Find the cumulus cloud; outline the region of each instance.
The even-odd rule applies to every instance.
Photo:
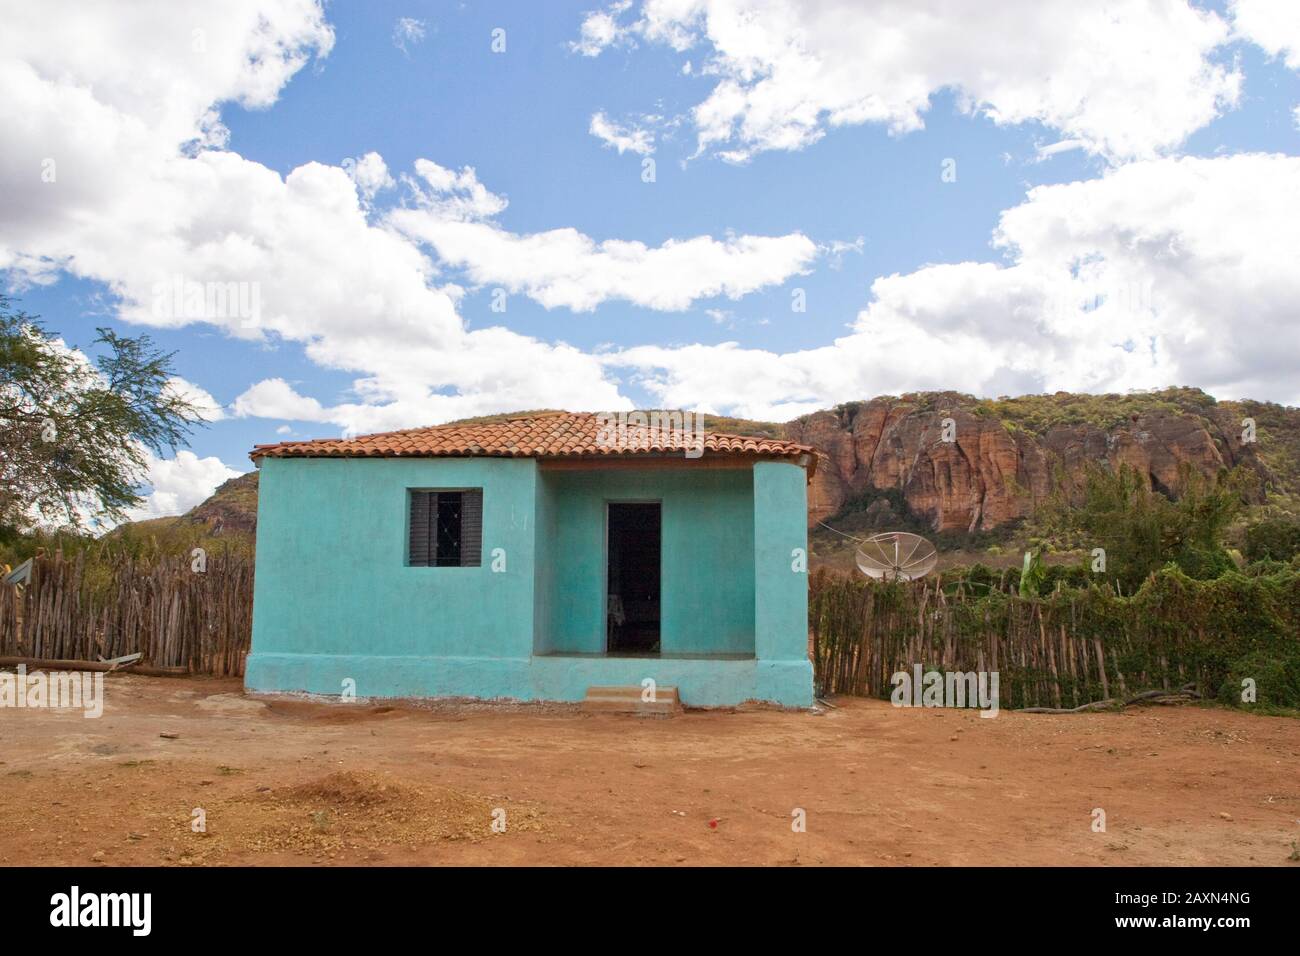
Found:
[[[509,203],[506,199],[491,192],[479,181],[474,167],[465,167],[458,171],[450,170],[428,159],[420,158],[413,162],[419,181],[409,177],[405,179],[418,208],[436,218],[460,221],[477,221],[492,217],[503,211]]]
[[[1280,58],[1289,69],[1300,71],[1300,4],[1289,0],[1232,0],[1230,11],[1236,35],[1259,46],[1272,57]],[[1300,129],[1300,105],[1296,105],[1292,114],[1296,128]]]
[[[342,165],[355,184],[362,198],[370,202],[379,191],[395,186],[395,182],[388,169],[387,165],[380,154],[372,151],[359,158],[345,160]]]
[[[1010,261],[940,264],[877,279],[851,332],[825,347],[780,354],[731,344],[633,348],[603,356],[609,364],[629,367],[665,407],[693,407],[759,418],[786,418],[836,402],[887,392],[950,388],[986,395],[1057,390],[1107,391],[1195,383],[1223,397],[1268,396],[1291,403],[1300,402],[1293,358],[1300,346],[1295,304],[1300,298],[1300,272],[1294,268],[1294,250],[1300,242],[1300,157],[1252,154],[1210,159],[1167,159],[1132,163],[1091,181],[1038,187],[1002,216],[993,240]]]
[[[219,485],[241,473],[229,468],[216,457],[200,458],[190,450],[180,450],[173,459],[162,459],[150,454],[149,459],[147,485],[149,490],[142,505],[128,511],[128,520],[136,521],[183,514],[208,498]]]
[[[205,389],[176,375],[169,380],[165,389],[166,393],[176,395],[193,405],[202,420],[209,423],[219,421],[225,418],[225,411],[222,405]]]
[[[1287,67],[1294,70],[1300,70],[1300,5],[1291,0],[1231,0],[1230,13],[1234,30],[1240,37],[1258,45],[1271,56],[1282,57]]]
[[[430,246],[442,262],[462,268],[476,285],[494,285],[527,295],[547,308],[565,307],[577,312],[587,312],[610,300],[623,300],[649,309],[679,311],[689,308],[698,299],[719,295],[735,299],[809,271],[818,253],[816,243],[799,232],[777,237],[744,235],[720,240],[707,236],[667,241],[655,248],[641,242],[611,239],[599,242],[571,227],[530,234],[514,234],[493,223],[447,219],[417,210],[395,210],[388,220],[404,234]]]
[[[589,12],[584,19],[580,27],[580,38],[569,45],[572,50],[585,56],[595,56],[608,47],[628,38],[630,32],[619,24],[618,17],[631,6],[631,0],[617,0],[605,9]]]
[[[695,0],[645,0],[635,12],[624,1],[587,15],[573,49],[590,57],[611,46],[658,42],[679,51],[701,47],[707,53],[703,73],[716,79],[711,92],[692,111],[700,149],[740,163],[765,150],[800,150],[838,126],[878,123],[899,134],[920,128],[934,93],[955,89],[962,109],[1005,125],[1039,121],[1094,152],[1115,159],[1152,157],[1174,147],[1239,99],[1240,72],[1214,61],[1215,52],[1229,37],[1228,25],[1217,15],[1180,0],[1119,0],[1101,5],[1071,0],[1019,0],[995,4],[974,4],[958,0]]]
[[[653,245],[562,228],[520,234],[500,223],[508,199],[488,189],[471,166],[455,170],[422,158],[402,177],[402,206],[376,210],[371,201],[395,179],[376,152],[339,166],[308,162],[284,176],[225,147],[219,110],[226,103],[265,108],[297,69],[328,52],[334,39],[315,2],[288,0],[269,6],[248,1],[221,6],[158,2],[117,9],[54,7],[53,14],[85,25],[67,37],[48,31],[49,8],[9,16],[0,43],[0,127],[7,132],[0,158],[0,268],[25,281],[48,282],[65,273],[109,284],[126,320],[167,328],[205,320],[231,336],[297,344],[316,365],[356,375],[344,396],[312,398],[277,377],[250,385],[231,405],[231,414],[334,425],[346,433],[380,431],[517,408],[625,409],[621,375],[641,384],[663,405],[785,418],[837,401],[887,391],[953,387],[989,394],[1059,388],[1102,389],[1190,382],[1221,392],[1295,400],[1296,284],[1299,160],[1281,155],[1137,161],[1089,182],[1040,187],[1003,216],[995,238],[1004,260],[942,264],[877,279],[851,331],[823,347],[779,354],[738,345],[645,346],[593,354],[498,327],[468,329],[458,312],[460,277],[582,313],[616,300],[652,309],[685,310],[710,297],[738,299],[861,249],[861,242],[816,243],[803,234],[696,236]],[[706,0],[651,1],[634,16],[629,5],[609,11],[616,33],[597,25],[582,33],[592,53],[624,41],[712,48],[697,71],[717,84],[695,117],[705,146],[741,155],[808,142],[836,123],[879,121],[904,130],[919,122],[937,82],[964,90],[969,106],[1005,123],[1038,118],[1095,152],[1141,155],[1175,142],[1235,96],[1237,74],[1206,59],[1226,29],[1218,17],[1171,2],[1115,6],[1152,46],[1139,56],[1085,5],[1047,3],[1016,18],[959,4],[926,21],[907,6],[817,4],[800,30],[781,34],[789,4],[762,0],[774,18],[739,16],[759,0],[734,0],[736,15]],[[257,290],[257,317],[152,309],[157,284],[177,278]],[[890,32],[858,30],[877,9],[893,13]],[[1148,108],[1180,83],[1180,104]],[[1038,37],[1050,17],[1060,39]],[[900,49],[876,49],[892,35]]]
[[[384,222],[402,235],[432,249],[441,264],[461,269],[476,286],[493,285],[528,296],[547,308],[565,307],[577,312],[590,311],[609,300],[623,300],[649,309],[682,311],[699,299],[719,295],[735,299],[807,272],[821,251],[813,241],[799,232],[773,237],[742,235],[719,240],[709,236],[667,241],[655,248],[638,241],[612,239],[598,241],[570,227],[523,235],[508,231],[493,219],[507,207],[507,200],[486,189],[471,166],[455,172],[423,158],[414,163],[418,178],[406,177],[413,204],[389,211]]]
[[[164,2],[135,4],[127,11],[79,7],[61,13],[84,28],[65,36],[47,29],[58,3],[10,15],[0,39],[0,126],[6,130],[6,149],[0,152],[0,190],[8,200],[0,225],[0,266],[13,282],[50,282],[65,273],[106,283],[118,298],[121,318],[141,324],[175,328],[203,320],[238,338],[298,342],[316,365],[356,372],[354,400],[334,406],[334,423],[347,430],[404,426],[525,406],[619,408],[628,406],[598,360],[562,344],[551,344],[501,328],[467,329],[457,311],[460,288],[438,282],[440,267],[416,241],[395,231],[370,209],[369,199],[392,180],[381,157],[370,152],[345,168],[310,162],[283,176],[214,142],[221,104],[267,107],[296,70],[330,50],[334,38],[317,4],[306,0],[247,1],[221,6]],[[484,219],[505,209],[505,200],[487,191],[469,168],[454,172],[422,159],[407,180],[411,213],[428,222],[466,223],[497,233]],[[157,290],[172,287],[179,277],[185,286],[237,288],[257,296],[256,313],[156,309]],[[730,273],[696,285],[740,288],[750,267],[742,245],[721,243]],[[563,281],[533,272],[527,285],[546,289]],[[490,279],[496,267],[482,262],[477,273]]]
[[[236,416],[244,417],[248,416],[318,422],[329,420],[323,408],[316,399],[299,395],[290,383],[281,378],[272,378],[256,383],[236,398],[232,405],[232,410]]]

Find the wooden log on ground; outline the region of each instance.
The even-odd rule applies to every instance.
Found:
[[[162,667],[133,665],[124,667],[108,662],[62,659],[52,659],[8,656],[0,658],[0,667],[16,667],[23,664],[28,670],[89,671],[112,673],[128,673],[146,676],[171,677],[185,677],[191,674],[183,667]]]
[[[1017,710],[1018,713],[1061,714],[1081,713],[1127,706],[1138,703],[1182,703],[1201,699],[1201,695],[1189,686],[1177,692],[1162,689],[1146,691],[1125,699],[1115,698],[1093,702],[1073,708],[1030,707]]]

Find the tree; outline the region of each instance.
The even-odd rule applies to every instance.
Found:
[[[1242,469],[1223,470],[1209,479],[1187,464],[1180,467],[1176,500],[1151,487],[1141,474],[1127,464],[1114,470],[1095,464],[1086,470],[1081,489],[1062,486],[1053,500],[1045,507],[1042,522],[1058,541],[1090,551],[1099,547],[1104,550],[1105,579],[1118,581],[1126,592],[1136,589],[1151,573],[1172,562],[1193,578],[1214,578],[1234,566],[1223,545],[1226,530],[1245,507],[1250,474]]]
[[[1287,561],[1300,552],[1300,520],[1290,517],[1263,518],[1246,527],[1244,553],[1247,560],[1252,561],[1268,560]]]
[[[14,309],[9,298],[0,295],[0,532],[27,531],[37,526],[62,525],[81,530],[88,516],[116,521],[124,518],[126,509],[142,501],[137,489],[146,475],[149,452],[160,454],[183,445],[193,426],[203,421],[197,408],[171,385],[173,353],[157,352],[148,336],[129,338],[99,327],[94,344],[102,353],[92,362],[84,353],[70,348],[41,325],[39,318]]]

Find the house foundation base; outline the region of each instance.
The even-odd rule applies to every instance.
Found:
[[[639,685],[648,679],[662,685],[677,687],[683,705],[695,707],[729,707],[756,700],[799,709],[813,705],[812,666],[808,660],[792,660],[571,656],[558,655],[517,658],[387,656],[252,653],[246,660],[245,687],[251,692],[304,692],[322,695],[352,694],[359,698],[456,697],[580,702],[592,685]]]

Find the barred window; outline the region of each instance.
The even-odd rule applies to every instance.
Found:
[[[409,503],[408,565],[418,567],[478,567],[481,563],[482,519],[482,489],[463,489],[459,490],[411,490]]]

